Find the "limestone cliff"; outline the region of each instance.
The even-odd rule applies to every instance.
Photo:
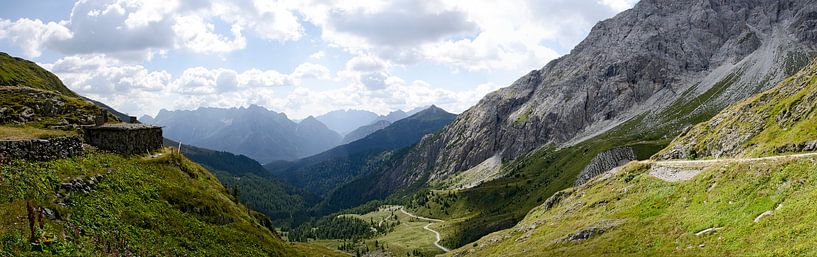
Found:
[[[504,160],[514,159],[544,145],[566,146],[582,141],[635,117],[646,117],[642,129],[677,120],[677,117],[660,117],[669,113],[682,116],[704,111],[716,112],[726,106],[770,87],[805,65],[814,53],[817,40],[817,0],[751,0],[729,1],[693,0],[644,0],[633,8],[594,26],[588,37],[567,55],[551,62],[541,69],[532,71],[509,86],[488,95],[436,135],[427,137],[408,153],[397,168],[389,170],[379,184],[383,189],[410,185],[428,179],[442,179],[472,167],[497,154]],[[678,103],[686,104],[692,99],[702,99],[692,110],[673,110]]]

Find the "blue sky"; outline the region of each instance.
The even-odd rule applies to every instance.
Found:
[[[194,109],[200,107],[236,107],[256,104],[300,118],[339,109],[363,109],[380,113],[435,104],[453,112],[461,112],[474,104],[487,93],[510,84],[518,77],[566,53],[586,35],[594,24],[632,6],[635,0],[538,0],[470,1],[436,0],[424,1],[322,0],[276,1],[254,0],[84,0],[75,2],[60,0],[6,0],[0,10],[0,51],[32,60],[55,73],[72,89],[81,94],[104,102],[131,115],[153,115],[161,109]]]

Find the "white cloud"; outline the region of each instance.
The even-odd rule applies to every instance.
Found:
[[[303,36],[304,30],[297,17],[293,12],[294,5],[288,1],[262,0],[241,0],[237,1],[214,1],[212,10],[213,14],[235,25],[252,29],[259,37],[271,40],[281,41],[298,40]]]
[[[397,109],[408,109],[435,104],[451,111],[460,112],[474,104],[485,94],[499,87],[492,84],[482,85],[470,90],[458,91],[442,89],[419,80],[408,82],[401,78],[390,75],[381,70],[373,70],[358,74],[362,77],[343,81],[347,85],[329,90],[321,90],[302,85],[300,80],[313,79],[327,81],[334,80],[326,67],[317,64],[305,63],[298,66],[292,73],[284,74],[274,70],[262,70],[254,69],[238,72],[230,69],[195,67],[186,69],[177,78],[165,71],[151,71],[140,65],[131,65],[103,55],[82,55],[62,58],[51,64],[42,65],[55,73],[71,88],[81,94],[103,102],[132,115],[155,114],[160,108],[175,109],[194,109],[200,107],[232,107],[258,104],[274,110],[286,112],[290,117],[300,118],[333,110],[350,108],[363,109],[384,113]]]
[[[617,12],[620,12],[628,9],[635,5],[639,0],[601,0],[602,3],[608,6]]]
[[[326,67],[322,65],[310,63],[304,63],[297,66],[291,75],[293,79],[297,80],[304,79],[318,79],[327,80],[331,78],[331,74],[330,70]]]
[[[309,59],[315,60],[319,60],[324,58],[325,56],[325,52],[321,50],[314,53],[309,56]]]
[[[76,2],[67,21],[43,23],[42,21],[23,18],[16,21],[0,19],[0,39],[6,39],[21,48],[30,57],[38,57],[45,48],[67,55],[82,54],[104,54],[108,56],[125,60],[140,61],[149,59],[155,54],[177,49],[186,50],[198,53],[221,54],[246,48],[246,40],[243,30],[249,29],[261,38],[283,41],[299,39],[303,34],[303,29],[294,13],[284,2],[255,0],[220,1],[142,0],[137,1],[123,0],[103,0],[93,1],[81,0]],[[216,22],[225,23],[229,31],[226,35],[219,33]]]
[[[52,22],[44,23],[38,19],[33,20],[25,18],[21,18],[13,22],[9,20],[0,19],[0,39],[7,39],[12,43],[20,47],[26,55],[33,57],[40,56],[44,47],[47,42],[57,41],[70,39],[73,36],[70,30],[65,27],[64,23],[58,23]]]
[[[0,19],[0,38],[20,47],[27,56],[37,57],[47,50],[68,56],[46,66],[54,71],[74,90],[133,114],[154,113],[160,108],[187,109],[203,106],[229,107],[259,104],[297,118],[342,108],[366,109],[382,113],[432,104],[457,112],[464,110],[500,85],[488,83],[465,90],[453,90],[445,85],[432,85],[417,77],[398,77],[393,70],[402,69],[401,75],[414,74],[441,76],[439,71],[429,71],[413,66],[420,63],[448,67],[454,72],[464,69],[489,78],[498,73],[512,73],[539,68],[580,41],[595,22],[632,6],[636,0],[544,0],[470,1],[444,0],[415,1],[341,0],[80,0],[75,4],[68,21],[48,22],[23,18],[15,21]],[[253,37],[276,42],[295,41],[314,53],[290,72],[262,69],[233,70],[224,68],[184,67],[178,74],[143,67],[152,56],[173,51],[218,55],[246,49]],[[338,48],[352,56],[338,69],[332,70],[321,64],[337,67]],[[329,52],[333,58],[325,58]]]
[[[215,27],[212,23],[207,22],[203,17],[196,15],[188,15],[175,18],[177,23],[173,25],[173,30],[177,38],[177,48],[189,49],[194,52],[201,53],[226,53],[245,48],[246,46],[246,40],[241,31],[241,26],[235,24],[230,28],[233,35],[232,40],[224,36],[214,33]]]
[[[632,6],[636,0],[551,0],[465,1],[449,0],[413,1],[401,0],[388,2],[382,1],[362,1],[329,0],[325,1],[304,1],[297,10],[304,15],[305,20],[320,26],[322,39],[355,55],[374,54],[381,58],[398,63],[409,64],[426,60],[472,70],[524,70],[541,68],[548,61],[558,57],[558,50],[568,49],[576,44],[587,34],[594,23]]]
[[[148,71],[145,67],[138,65],[125,64],[115,59],[108,58],[103,55],[88,55],[84,56],[74,56],[62,58],[52,64],[43,65],[59,76],[66,85],[70,85],[72,89],[83,95],[88,94],[96,95],[107,94],[120,94],[125,95],[139,91],[155,92],[163,90],[171,79],[171,75],[165,71]]]

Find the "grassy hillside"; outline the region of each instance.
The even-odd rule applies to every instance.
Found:
[[[320,198],[300,189],[285,183],[274,177],[256,161],[243,155],[236,155],[231,153],[206,149],[187,145],[182,145],[182,152],[186,157],[210,170],[227,188],[238,191],[240,201],[253,209],[262,213],[273,220],[276,226],[284,226],[292,223],[295,217],[304,216],[301,212],[305,209],[318,203]],[[172,148],[178,147],[179,143],[165,138],[165,145]]]
[[[62,83],[56,75],[40,67],[35,63],[0,52],[0,124],[21,124],[41,128],[48,128],[54,126],[66,127],[66,129],[70,129],[68,125],[84,125],[93,124],[94,118],[103,110],[91,102],[71,91]],[[109,121],[115,121],[118,119],[113,114],[109,114]]]
[[[33,62],[19,58],[11,56],[0,51],[0,86],[27,87],[56,92],[68,96],[79,97],[64,85],[57,76],[43,69]]]
[[[648,175],[649,166],[637,163],[628,166],[609,179],[562,191],[550,207],[546,204],[531,210],[523,221],[512,228],[491,234],[451,254],[465,253],[469,256],[614,256],[627,255],[650,256],[721,256],[740,255],[775,256],[791,255],[806,256],[817,254],[813,246],[817,235],[817,215],[812,211],[817,195],[816,159],[810,158],[801,160],[769,161],[762,163],[728,163],[711,166],[690,181],[680,182],[667,182]],[[758,218],[763,213],[768,211],[772,214]]]
[[[0,255],[29,255],[32,251],[62,255],[136,255],[275,256],[311,256],[333,252],[305,245],[294,246],[284,242],[264,225],[269,225],[264,217],[239,204],[210,172],[180,155],[166,149],[155,155],[126,157],[92,151],[83,157],[42,162],[18,162],[0,168]],[[27,205],[28,201],[36,208],[45,208],[42,229],[37,221],[33,237],[35,243],[31,244]]]
[[[706,122],[699,124],[677,139],[666,149],[659,154],[657,158],[672,159],[736,156],[759,156],[787,152],[794,152],[804,149],[809,142],[817,141],[817,61],[771,89],[730,107]]]

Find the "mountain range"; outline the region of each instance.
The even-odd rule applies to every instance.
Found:
[[[273,162],[263,166],[273,174],[296,187],[302,188],[316,195],[328,195],[335,189],[349,182],[366,176],[369,171],[379,169],[388,156],[394,155],[394,151],[404,149],[418,142],[421,138],[435,133],[457,116],[435,106],[432,106],[409,117],[400,120],[363,138],[344,145],[339,146],[322,153],[295,161],[283,161]],[[357,204],[365,203],[360,199],[342,201],[346,203],[353,202]],[[332,211],[341,210],[333,207]]]
[[[428,106],[424,107],[419,107],[408,111],[396,110],[384,115],[379,115],[373,112],[362,110],[338,110],[314,117],[334,131],[345,136],[354,130],[366,125],[370,125],[379,121],[387,121],[391,123],[410,116],[428,108]]]
[[[162,126],[166,137],[190,145],[245,155],[258,161],[264,163],[277,160],[292,160],[316,154],[338,145],[342,139],[340,135],[329,129],[322,123],[315,118],[311,116],[297,123],[292,121],[284,114],[271,111],[256,105],[252,105],[248,107],[224,109],[216,108],[200,108],[196,110],[184,111],[173,111],[161,110],[155,118],[142,117],[142,123],[154,124]]]

